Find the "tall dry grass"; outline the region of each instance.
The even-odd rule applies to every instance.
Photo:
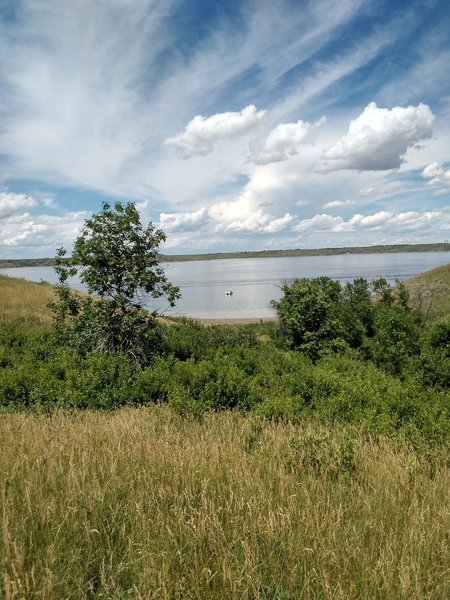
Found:
[[[19,278],[14,278],[0,275],[0,322],[11,323],[32,327],[48,326],[51,322],[52,318],[51,312],[48,307],[48,303],[54,299],[54,289],[51,285],[44,283],[32,283]]]
[[[299,427],[266,424],[231,413],[208,415],[203,422],[180,419],[167,406],[141,409],[125,409],[115,413],[35,414],[4,414],[0,417],[2,497],[1,596],[7,600],[27,598],[59,599],[96,598],[121,599],[345,599],[448,599],[450,595],[450,561],[449,468],[442,463],[431,464],[416,454],[389,441],[377,442],[352,431],[330,430],[311,424]]]

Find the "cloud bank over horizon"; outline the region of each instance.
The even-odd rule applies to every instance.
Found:
[[[117,199],[136,202],[143,217],[164,228],[168,238],[163,251],[178,253],[443,241],[450,238],[450,81],[447,76],[450,49],[450,14],[444,0],[406,1],[344,0],[337,5],[330,0],[245,0],[240,4],[227,0],[219,4],[198,0],[113,0],[97,2],[60,0],[5,0],[0,11],[0,257],[52,256],[59,245],[70,247],[87,217],[101,208],[102,202]]]

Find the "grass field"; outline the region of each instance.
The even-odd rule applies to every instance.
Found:
[[[450,597],[450,519],[448,499],[450,472],[445,463],[435,462],[434,467],[411,451],[387,441],[376,442],[349,430],[330,430],[311,424],[300,427],[263,423],[232,413],[210,414],[201,422],[178,418],[167,406],[141,409],[124,409],[113,414],[97,413],[54,414],[51,418],[34,414],[3,414],[0,421],[2,487],[2,586],[4,599],[37,598],[280,599],[445,599]]]

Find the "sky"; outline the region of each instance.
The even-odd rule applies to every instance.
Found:
[[[400,243],[444,242],[450,238],[450,4],[445,0],[141,0],[0,0],[0,258],[52,257],[61,245],[69,250],[90,214],[100,211],[104,202],[135,202],[143,220],[163,229],[168,237],[161,250],[169,254],[297,248],[337,247]]]

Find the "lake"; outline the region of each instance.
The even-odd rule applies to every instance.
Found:
[[[372,278],[385,277],[391,284],[397,279],[403,280],[435,267],[450,263],[450,252],[424,252],[418,253],[350,254],[327,256],[260,258],[248,258],[200,261],[173,262],[164,264],[168,280],[181,288],[182,297],[173,310],[166,303],[149,299],[147,307],[169,315],[182,315],[198,318],[220,319],[261,318],[275,316],[270,304],[270,300],[281,298],[281,282],[298,277],[314,277],[325,275],[344,283],[358,277]],[[53,267],[23,267],[19,268],[0,269],[0,273],[35,281],[58,282]],[[73,279],[69,283],[74,289],[84,289],[79,280]],[[227,290],[233,290],[233,296],[224,295]]]

